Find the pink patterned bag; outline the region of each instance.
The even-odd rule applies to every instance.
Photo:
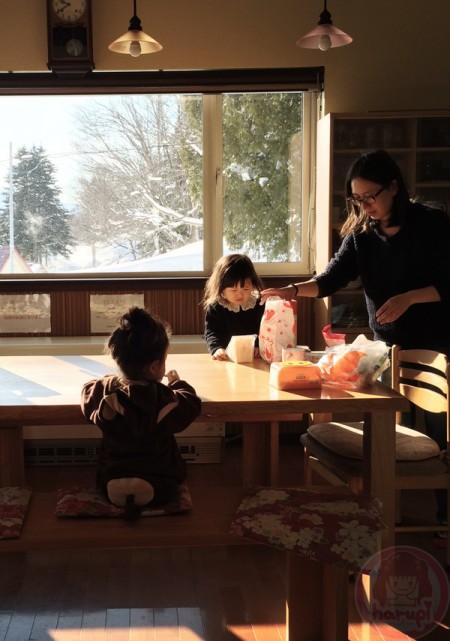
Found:
[[[297,304],[296,300],[286,301],[278,297],[271,297],[266,301],[265,310],[261,322],[259,336],[259,347],[262,358],[269,363],[282,361],[282,348],[291,348],[297,345]]]

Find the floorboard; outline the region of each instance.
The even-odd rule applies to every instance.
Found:
[[[5,554],[0,557],[0,641],[141,641],[284,641],[286,634],[284,622],[286,582],[284,553],[264,546],[205,547],[162,549],[76,550]],[[189,485],[240,485],[240,446],[238,440],[226,446],[222,464],[189,466]],[[68,483],[91,484],[94,477],[94,467],[73,468],[27,468],[27,482],[38,489],[51,490]],[[350,626],[349,641],[405,641],[400,633],[360,622],[354,602],[354,584],[349,582]],[[280,485],[300,485],[302,477],[302,449],[296,440],[281,444]],[[400,536],[399,543],[421,547],[443,564],[445,552],[433,546],[430,534],[406,534]],[[442,623],[426,636],[427,641],[450,641],[448,613]],[[416,494],[408,499],[412,510],[429,511],[433,504],[432,492],[419,501]],[[105,522],[105,542],[108,536],[108,524]]]

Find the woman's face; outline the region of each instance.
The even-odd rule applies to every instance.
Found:
[[[253,289],[252,283],[250,279],[246,279],[243,286],[239,283],[231,287],[228,287],[223,290],[223,295],[227,301],[233,304],[242,305],[246,303],[250,299]]]
[[[373,220],[388,223],[391,213],[393,199],[397,192],[397,186],[395,180],[388,186],[383,188],[383,185],[361,178],[356,178],[351,181],[352,196],[358,200],[360,210],[366,213]]]

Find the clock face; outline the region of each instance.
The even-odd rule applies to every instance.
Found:
[[[61,22],[68,23],[68,24],[75,23],[81,19],[86,12],[87,4],[87,0],[52,0],[52,7],[55,14]]]

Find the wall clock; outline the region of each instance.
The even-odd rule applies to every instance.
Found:
[[[47,0],[48,68],[56,74],[62,77],[83,77],[94,69],[92,39],[92,29],[91,0]]]

